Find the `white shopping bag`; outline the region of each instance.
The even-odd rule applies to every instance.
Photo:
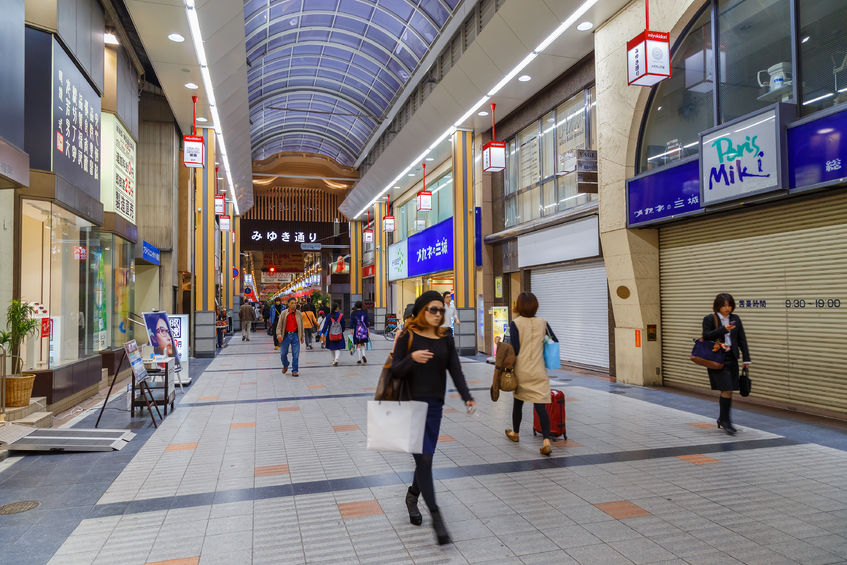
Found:
[[[428,404],[424,402],[414,401],[368,401],[367,420],[367,450],[403,452],[417,454],[422,453],[424,433]]]

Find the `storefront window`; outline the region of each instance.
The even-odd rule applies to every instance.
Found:
[[[133,243],[113,234],[103,233],[100,238],[102,250],[105,292],[106,314],[106,329],[108,338],[104,347],[120,347],[127,341],[133,339],[134,333],[133,329],[134,324],[126,322],[133,307],[134,296],[132,292],[134,274]]]
[[[28,339],[23,352],[25,370],[40,370],[58,367],[97,353],[106,338],[106,297],[104,281],[105,269],[98,230],[90,223],[48,202],[26,200],[22,202],[21,225],[21,300],[34,304],[43,318],[50,317],[52,328],[50,337],[40,337],[40,333]]]
[[[557,133],[556,120],[552,111],[542,118],[541,122],[542,132],[541,136],[542,140],[542,178],[546,179],[554,175],[556,171],[556,141]]]
[[[697,154],[698,133],[714,125],[713,92],[714,69],[711,42],[711,23],[710,10],[706,9],[694,23],[685,38],[673,54],[671,65],[671,78],[664,80],[657,86],[643,131],[640,155],[640,171],[646,171]],[[724,49],[721,54],[723,71]]]
[[[434,194],[433,213],[437,213],[437,218],[434,223],[438,223],[453,216],[453,185],[452,174],[448,173],[438,181],[438,186],[435,190]]]
[[[721,55],[726,52],[726,69],[721,64],[720,104],[722,121],[726,122],[776,102],[787,102],[792,96],[790,21],[789,0],[718,0]]]
[[[799,0],[798,5],[800,32],[800,67],[802,71],[801,113],[806,114],[838,104],[847,102],[847,25],[847,2],[823,2],[819,0]]]
[[[549,181],[542,186],[542,205],[541,214],[544,216],[548,216],[557,212],[557,205],[556,184],[555,179]]]

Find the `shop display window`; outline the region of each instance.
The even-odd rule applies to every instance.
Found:
[[[56,368],[94,354],[104,347],[108,338],[105,281],[105,265],[101,247],[99,230],[89,222],[49,202],[23,200],[21,210],[21,299],[35,306],[43,321],[43,330],[26,340],[23,353],[24,370],[43,370]]]
[[[394,206],[394,214],[400,227],[394,231],[393,243],[399,242],[452,216],[453,210],[452,172],[448,172],[432,182],[427,182],[427,189],[431,191],[433,195],[432,211],[427,212],[418,212],[416,208],[416,201],[414,196],[402,204]]]
[[[726,63],[721,62],[719,98],[722,122],[726,122],[777,102],[788,102],[792,97],[793,87],[789,0],[718,0],[718,25],[722,58],[726,57]]]
[[[523,130],[507,144],[509,151],[506,171],[504,175],[504,195],[505,227],[511,227],[540,217],[554,214],[595,199],[596,195],[580,194],[576,193],[576,175],[564,173],[564,157],[570,150],[593,148],[597,121],[593,118],[594,88],[592,87],[572,97]]]
[[[108,337],[106,347],[120,347],[126,342],[134,338],[133,324],[126,321],[133,309],[134,295],[132,291],[135,276],[132,243],[118,236],[102,232],[100,239],[103,259],[104,285],[107,307],[105,311],[106,317],[106,325]]]
[[[819,0],[798,0],[798,6],[800,33],[800,68],[803,76],[801,95],[801,114],[806,114],[833,106],[847,101],[847,24],[847,2],[823,2]]]

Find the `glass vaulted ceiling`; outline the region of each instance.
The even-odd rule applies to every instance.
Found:
[[[244,9],[253,159],[263,159],[282,151],[319,153],[351,166],[363,149],[368,139],[385,117],[392,104],[416,70],[461,0],[245,0]]]

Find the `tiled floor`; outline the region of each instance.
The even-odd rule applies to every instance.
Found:
[[[435,466],[437,497],[455,543],[441,547],[435,545],[427,514],[422,527],[410,526],[403,498],[414,467],[410,455],[366,450],[366,407],[389,344],[377,336],[368,366],[359,366],[345,353],[340,367],[330,367],[327,351],[302,351],[299,378],[281,374],[279,358],[266,336],[257,333],[250,343],[232,342],[180,396],[177,408],[154,433],[147,418],[130,419],[114,400],[105,427],[130,427],[140,433],[123,451],[105,454],[36,455],[0,463],[0,504],[23,499],[40,500],[39,509],[0,518],[0,563],[112,564],[183,563],[371,563],[718,564],[847,563],[847,455],[844,428],[779,415],[737,410],[736,421],[743,431],[731,438],[714,426],[715,403],[667,391],[623,386],[573,373],[555,371],[554,387],[563,389],[568,399],[568,439],[556,441],[552,458],[539,456],[540,438],[532,437],[530,408],[526,407],[520,443],[509,442],[502,430],[510,428],[511,400],[507,393],[495,405],[487,396],[492,366],[470,360],[462,365],[480,408],[469,416],[459,400],[448,394]]]

